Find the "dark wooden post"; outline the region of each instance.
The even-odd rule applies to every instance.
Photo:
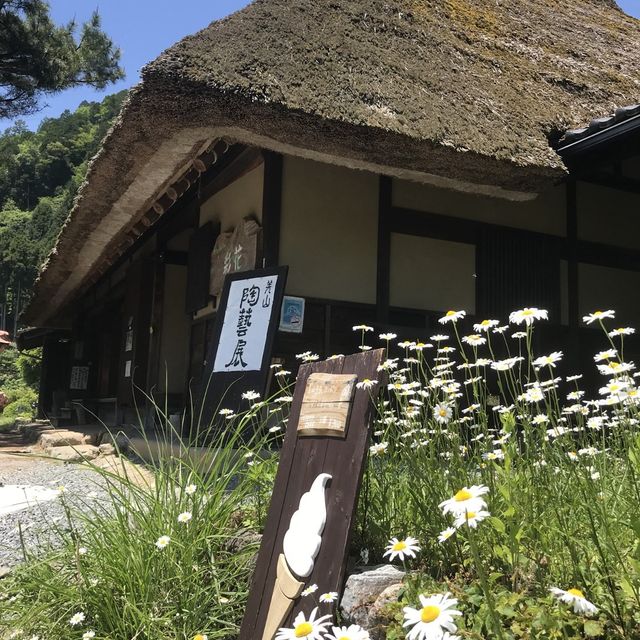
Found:
[[[262,212],[264,268],[278,266],[279,262],[280,228],[281,220],[282,181],[283,171],[283,159],[281,154],[269,151],[264,151],[264,174]]]
[[[569,358],[577,368],[580,364],[578,360],[579,346],[579,325],[580,321],[579,312],[579,301],[578,244],[577,188],[576,179],[569,178],[566,184],[566,224],[568,275],[568,312],[569,334]]]
[[[377,277],[376,300],[377,320],[382,323],[387,323],[389,319],[390,289],[391,218],[392,202],[392,179],[387,176],[379,176],[378,226],[377,265]]]
[[[372,412],[371,390],[356,388],[358,381],[377,378],[379,366],[384,356],[383,349],[301,366],[298,377],[267,520],[239,640],[271,640],[278,627],[288,625],[304,604],[307,617],[313,607],[312,603],[299,599],[303,585],[318,584],[319,593],[342,590],[351,526],[357,503],[369,438],[369,424]],[[303,508],[301,498],[326,477],[323,473],[331,476],[324,490],[326,513],[324,528],[320,530],[321,543],[306,574],[297,572],[286,557],[285,534],[293,529],[292,515]],[[309,515],[312,520],[317,514],[313,511]]]

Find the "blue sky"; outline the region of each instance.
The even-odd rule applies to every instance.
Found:
[[[210,22],[225,16],[249,4],[248,0],[128,0],[56,0],[50,0],[52,15],[56,23],[65,23],[74,18],[79,22],[86,21],[94,9],[98,9],[101,15],[104,29],[121,49],[126,78],[100,92],[87,86],[68,90],[60,94],[48,96],[43,102],[44,108],[35,114],[22,118],[30,128],[35,129],[43,117],[55,117],[66,109],[75,109],[82,100],[100,100],[104,96],[136,84],[139,79],[139,72],[142,66],[156,57],[162,51],[181,38],[207,26]],[[640,18],[640,0],[618,0],[621,8],[632,15]],[[9,121],[0,121],[0,130],[9,125]]]

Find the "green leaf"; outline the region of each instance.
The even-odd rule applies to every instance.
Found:
[[[604,631],[602,625],[598,622],[594,620],[586,620],[584,624],[584,632],[586,636],[595,637],[603,635]]]
[[[490,522],[494,529],[500,533],[505,533],[506,529],[504,524],[499,518],[495,517],[491,516],[493,517],[488,518],[489,522]]]

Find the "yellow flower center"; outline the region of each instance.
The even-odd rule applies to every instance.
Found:
[[[446,417],[447,415],[447,410],[445,409],[440,409],[439,412],[440,417]]]
[[[480,324],[482,325],[480,326],[485,326],[489,325],[490,321],[488,320],[483,320]]]
[[[353,640],[348,636],[341,636],[341,637],[337,639],[340,640]]]
[[[473,497],[471,493],[466,489],[462,489],[457,492],[454,497],[455,502],[456,501],[461,502],[471,499]]]
[[[533,315],[534,312],[530,309],[524,309],[522,313],[523,316],[528,316]]]
[[[307,622],[304,622],[299,624],[295,627],[294,632],[296,638],[300,638],[309,636],[313,631],[313,627],[311,623]]]
[[[450,311],[447,311],[446,316],[448,317],[452,316],[456,314],[456,311],[452,310],[448,310]]]
[[[600,315],[603,313],[601,310],[596,310],[598,311],[595,311],[593,315],[595,316],[599,316]]]
[[[585,597],[582,591],[576,588],[571,588],[566,592],[574,596],[581,598],[585,598]]]
[[[201,634],[196,634],[193,639],[194,640],[204,640],[205,636]]]
[[[468,521],[473,519],[476,517],[476,513],[472,511],[468,511],[470,512],[466,512],[466,520]]]
[[[396,543],[393,546],[392,550],[395,551],[401,551],[407,548],[407,545],[405,541],[400,541]]]
[[[441,611],[439,607],[434,605],[428,605],[421,609],[421,621],[425,623],[429,623],[435,621],[439,616]]]

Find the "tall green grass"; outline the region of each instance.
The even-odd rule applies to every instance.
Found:
[[[107,494],[107,500],[92,499],[90,485],[80,503],[63,495],[67,522],[51,525],[61,537],[58,545],[37,551],[25,549],[25,563],[16,568],[12,576],[0,583],[0,638],[17,632],[20,637],[65,640],[94,637],[115,640],[168,638],[178,640],[204,634],[211,638],[231,638],[236,634],[243,610],[259,538],[255,535],[264,517],[270,489],[266,481],[275,468],[272,454],[274,435],[266,427],[269,408],[263,403],[254,403],[240,415],[219,417],[225,423],[224,430],[207,429],[207,449],[192,447],[202,441],[200,429],[192,429],[188,437],[173,429],[162,408],[156,407],[158,423],[162,425],[160,437],[147,442],[144,450],[154,452],[146,467],[152,472],[153,482],[146,482],[121,458],[117,468],[104,469],[91,464]],[[275,404],[267,422],[272,425],[282,420],[281,404]]]
[[[444,323],[442,335],[430,341],[431,346],[403,342],[400,350],[389,347],[389,358],[384,365],[390,380],[376,420],[377,446],[372,449],[360,503],[356,542],[378,560],[389,537],[410,535],[419,539],[421,552],[411,565],[420,575],[415,590],[428,583],[430,590],[459,590],[468,637],[575,637],[640,638],[640,445],[638,392],[630,363],[624,364],[624,335],[608,336],[611,328],[596,320],[604,331],[603,350],[613,350],[597,364],[630,370],[602,376],[602,391],[590,399],[581,394],[581,378],[567,380],[559,374],[563,369],[561,353],[543,362],[533,348],[535,324],[470,329],[462,318]],[[447,540],[439,543],[439,534],[453,524],[453,517],[443,514],[439,504],[471,485],[484,485],[490,489],[485,499],[490,516],[473,529],[463,525]],[[566,627],[567,606],[555,601],[549,588],[580,588],[600,612],[592,619],[571,614],[572,624]],[[526,634],[511,630],[542,612],[547,616],[557,612],[559,623],[545,630],[546,620],[537,632],[529,626]],[[622,390],[610,393],[603,388],[610,380],[621,384]],[[490,364],[515,358],[511,366]],[[519,607],[505,605],[511,598]]]

